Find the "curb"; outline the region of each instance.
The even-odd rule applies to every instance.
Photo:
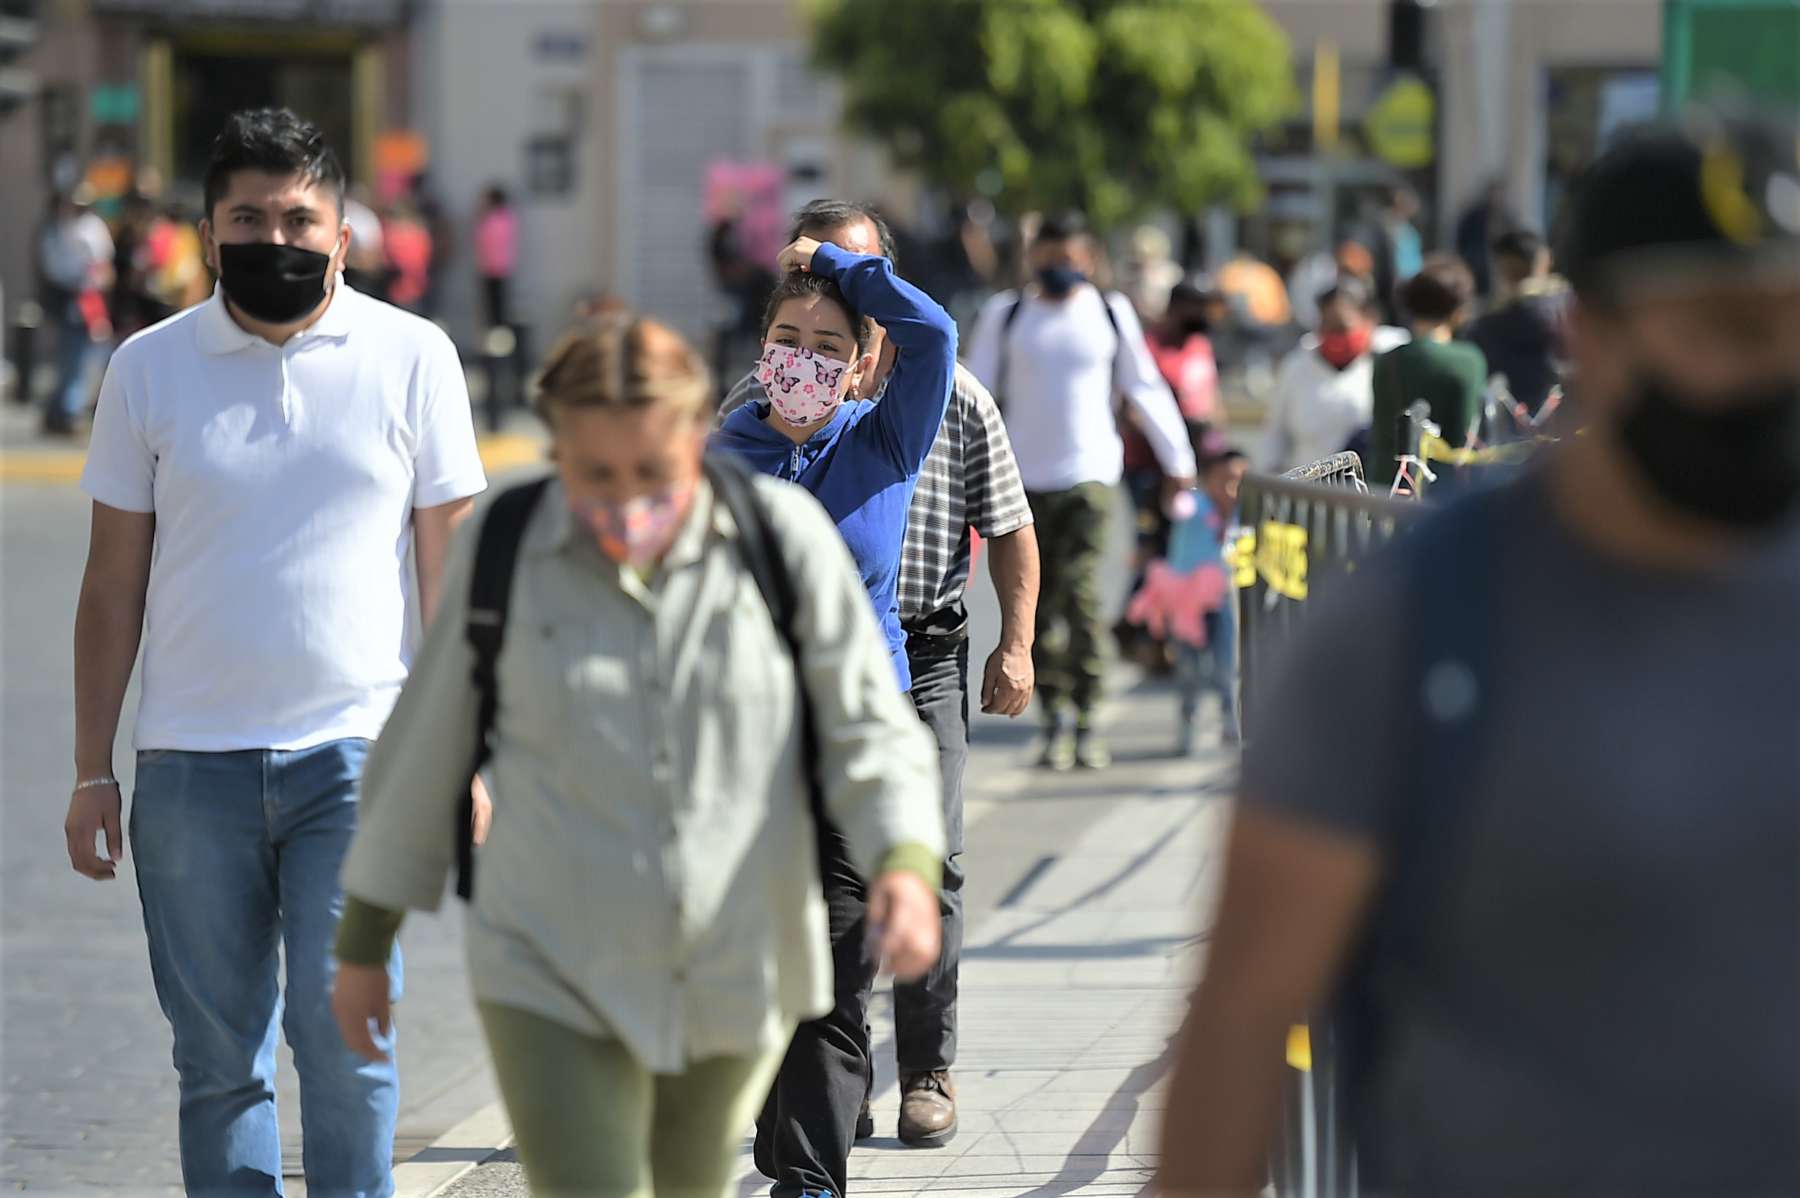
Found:
[[[79,481],[86,459],[86,450],[62,449],[0,451],[0,483],[71,485]],[[478,445],[484,468],[491,476],[544,463],[546,459],[545,442],[540,438],[519,434],[502,434],[479,437]]]
[[[394,1198],[432,1198],[443,1193],[488,1160],[512,1145],[513,1136],[501,1102],[495,1102],[483,1108],[451,1129],[423,1150],[393,1169]]]

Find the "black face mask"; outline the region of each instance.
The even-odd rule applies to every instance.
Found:
[[[324,300],[331,256],[295,246],[258,242],[219,245],[220,281],[227,298],[249,317],[271,324],[289,324],[311,313]]]
[[[1087,280],[1087,276],[1077,268],[1066,266],[1044,268],[1038,271],[1038,280],[1046,295],[1055,298],[1061,298],[1069,294]]]
[[[1666,501],[1689,514],[1720,525],[1748,531],[1774,526],[1800,507],[1800,378],[1745,388],[1725,398],[1726,404],[1696,404],[1655,376],[1643,376],[1637,385],[1635,403],[1621,427],[1622,442],[1655,491]]]

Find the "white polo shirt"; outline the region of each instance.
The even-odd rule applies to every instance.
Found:
[[[390,712],[411,662],[408,620],[413,511],[473,496],[485,488],[462,366],[452,342],[431,323],[351,290],[340,281],[322,319],[279,348],[245,331],[230,317],[221,294],[127,340],[113,356],[101,392],[81,487],[100,504],[157,517],[144,630],[142,692],[134,740],[139,749],[210,751],[305,748],[345,737],[375,738]]]

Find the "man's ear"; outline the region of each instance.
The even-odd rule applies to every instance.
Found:
[[[215,276],[222,274],[212,222],[204,216],[198,223],[198,230],[202,245],[203,259]]]
[[[883,336],[878,354],[873,356],[875,360],[874,368],[864,376],[864,386],[865,398],[873,398],[894,367],[898,354],[898,348],[891,339]]]
[[[348,254],[353,238],[353,232],[348,220],[342,220],[340,226],[338,244],[334,252],[335,265],[332,269],[333,274],[341,272],[347,268],[348,260]]]

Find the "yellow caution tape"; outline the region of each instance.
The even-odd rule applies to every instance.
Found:
[[[1460,449],[1452,446],[1440,436],[1426,433],[1421,436],[1420,455],[1422,459],[1454,466],[1521,462],[1529,458],[1538,444],[1534,441],[1513,442],[1481,450]]]
[[[1255,567],[1258,574],[1272,590],[1290,599],[1305,600],[1308,594],[1307,530],[1303,526],[1273,521],[1264,521],[1258,531],[1255,549]]]
[[[1290,1067],[1303,1072],[1310,1072],[1312,1067],[1312,1057],[1309,1028],[1304,1025],[1297,1025],[1290,1028],[1287,1039],[1286,1052],[1286,1061]]]
[[[1245,529],[1225,548],[1225,558],[1235,587],[1242,589],[1254,586],[1256,581],[1256,567],[1255,563],[1256,535],[1253,530]]]

